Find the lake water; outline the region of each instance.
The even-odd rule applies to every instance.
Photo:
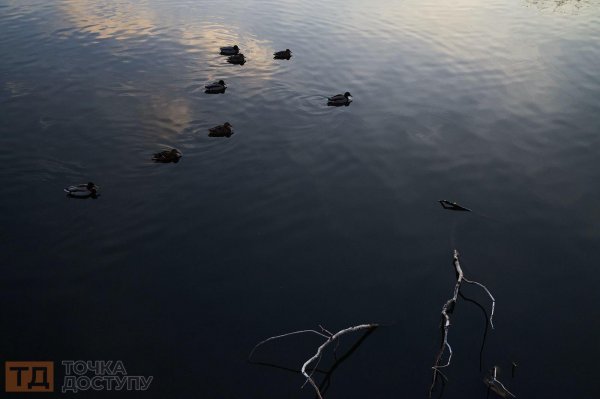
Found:
[[[261,339],[290,331],[323,327],[333,331],[364,322],[384,323],[335,369],[326,398],[426,398],[431,378],[431,368],[440,343],[440,309],[455,287],[452,250],[458,248],[466,277],[484,283],[496,297],[495,329],[487,334],[482,360],[479,355],[486,322],[482,309],[461,299],[455,308],[449,337],[454,353],[443,393],[444,398],[485,398],[488,390],[482,381],[490,367],[500,366],[499,379],[520,398],[589,398],[597,395],[600,351],[600,72],[600,2],[580,0],[334,1],[250,0],[76,0],[56,1],[0,0],[0,250],[3,257],[0,284],[2,360],[123,360],[129,374],[155,377],[148,392],[79,393],[73,397],[206,398],[312,398],[315,394],[298,373],[247,363],[247,354]],[[307,334],[269,343],[256,352],[256,360],[298,370],[322,341]],[[66,186],[91,180],[102,187],[99,199],[69,200],[61,190]],[[153,164],[150,157],[167,146],[179,148],[184,156],[178,164]],[[238,43],[248,60],[244,66],[228,64],[217,48]],[[347,107],[326,107],[326,96],[350,90],[355,100]],[[208,138],[209,126],[231,121],[236,133],[230,138]],[[229,85],[225,94],[205,95],[203,84],[222,78]],[[462,291],[489,311],[488,297],[474,286]],[[444,211],[439,199],[455,200],[475,212]],[[273,51],[291,48],[291,60],[272,60]],[[351,347],[361,334],[345,337],[339,350]],[[326,369],[334,362],[329,352],[318,367]],[[513,378],[511,362],[519,363]]]

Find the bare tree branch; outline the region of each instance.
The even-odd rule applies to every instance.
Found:
[[[252,356],[257,348],[267,342],[292,335],[304,333],[314,333],[326,339],[326,341],[319,346],[315,354],[303,364],[300,371],[306,380],[302,387],[308,383],[313,387],[319,399],[323,399],[319,388],[313,379],[312,376],[322,356],[323,352],[328,345],[334,342],[337,343],[339,338],[343,335],[361,330],[371,330],[377,328],[379,324],[363,324],[346,328],[333,334],[324,328],[320,326],[321,330],[331,335],[328,336],[315,330],[301,330],[268,338],[258,343],[252,350],[249,355],[248,360],[250,361]],[[309,373],[306,369],[316,361],[316,364]]]
[[[316,334],[325,338],[329,338],[328,336],[321,333],[315,330],[298,330],[300,331],[296,331],[276,336],[270,337],[260,342],[253,348],[248,357],[248,360],[251,360],[251,358],[257,348],[262,345],[270,341],[282,338],[289,336],[294,335],[305,333],[312,333]]]
[[[478,282],[469,280],[465,278],[459,260],[459,254],[457,250],[453,251],[453,264],[456,274],[456,283],[454,289],[453,296],[443,305],[441,313],[442,317],[441,329],[442,333],[442,344],[432,367],[433,371],[432,383],[429,392],[429,397],[431,398],[433,390],[437,382],[438,374],[442,375],[440,369],[450,365],[453,352],[448,340],[449,327],[451,326],[450,317],[456,304],[460,290],[462,282],[478,285],[484,289],[492,301],[492,307],[490,317],[490,324],[493,329],[493,318],[495,307],[495,299],[487,288],[482,284]],[[446,347],[448,351],[448,359],[444,364],[440,364],[446,351]]]

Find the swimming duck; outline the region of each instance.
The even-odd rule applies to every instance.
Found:
[[[444,209],[459,211],[466,211],[470,212],[471,210],[460,205],[455,202],[451,202],[446,200],[439,200],[438,202],[441,204]]]
[[[291,58],[292,54],[291,50],[287,49],[283,51],[278,51],[274,53],[273,52],[274,58],[275,59],[287,59],[289,60]]]
[[[100,188],[100,187],[96,185],[92,182],[88,182],[87,184],[83,184],[73,185],[68,187],[64,189],[68,196],[77,198],[81,198],[96,197]]]
[[[225,84],[224,80],[218,80],[220,81],[216,82],[205,85],[205,92],[208,93],[224,93],[227,87]]]
[[[155,162],[168,163],[173,162],[177,163],[182,156],[182,154],[179,150],[175,149],[170,149],[172,150],[165,150],[154,154],[152,158]]]
[[[232,55],[228,57],[228,62],[234,64],[238,64],[243,65],[245,62],[245,58],[244,54],[240,54],[242,53],[238,54]]]
[[[349,105],[349,104],[352,100],[352,95],[348,92],[343,93],[345,94],[338,94],[328,98],[328,105],[332,106]]]
[[[234,55],[239,53],[239,47],[236,45],[232,46],[220,47],[220,54],[223,55]]]
[[[228,122],[224,123],[226,124],[216,126],[212,128],[209,129],[209,137],[229,137],[233,134],[232,125]]]

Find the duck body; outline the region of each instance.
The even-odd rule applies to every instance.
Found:
[[[220,81],[216,82],[205,85],[205,92],[208,93],[224,93],[227,87],[224,81],[222,80],[218,80]]]
[[[96,185],[92,182],[88,182],[87,184],[83,184],[73,185],[68,187],[64,189],[64,193],[65,191],[69,197],[79,198],[83,198],[96,197],[98,194],[100,187]]]
[[[352,95],[348,92],[347,92],[343,94],[337,94],[333,96],[328,98],[328,105],[332,106],[336,106],[349,105],[352,100]]]
[[[236,45],[232,46],[230,46],[220,47],[220,54],[223,55],[235,55],[239,53],[239,47]]]
[[[170,149],[172,150],[165,150],[154,154],[152,158],[155,162],[165,163],[178,162],[182,156],[182,154],[179,150],[175,149]]]
[[[285,59],[289,60],[291,58],[292,54],[291,50],[287,49],[283,51],[278,51],[274,53],[273,52],[274,58],[275,59]]]
[[[230,137],[233,133],[232,125],[228,122],[224,123],[226,124],[216,126],[212,128],[209,129],[209,137]]]
[[[228,57],[228,61],[229,63],[242,65],[246,62],[244,54],[240,54],[242,53],[238,54],[232,55]]]

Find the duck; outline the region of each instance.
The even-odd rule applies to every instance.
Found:
[[[346,92],[343,94],[337,94],[333,96],[328,98],[328,105],[332,106],[347,105],[352,101],[352,96],[350,92]]]
[[[216,82],[205,85],[205,92],[208,93],[224,93],[227,87],[225,84],[224,80],[218,80],[220,81]]]
[[[292,53],[290,49],[287,49],[283,51],[278,51],[274,53],[273,52],[274,58],[275,59],[290,59],[292,55]]]
[[[222,125],[219,125],[209,129],[209,137],[230,137],[233,133],[232,125],[228,122],[227,122]]]
[[[232,55],[228,57],[228,62],[234,64],[238,64],[243,65],[245,62],[245,58],[244,54],[240,54],[242,53],[238,54]]]
[[[239,53],[239,47],[236,45],[232,46],[230,46],[220,47],[220,54],[223,55],[234,55]]]
[[[70,186],[64,189],[64,193],[65,191],[69,197],[81,198],[96,197],[100,188],[100,187],[92,182],[75,185]]]
[[[164,150],[160,152],[154,154],[152,158],[155,162],[166,163],[174,162],[174,163],[178,162],[181,157],[182,157],[182,153],[178,150],[173,148],[173,149],[168,150]]]

